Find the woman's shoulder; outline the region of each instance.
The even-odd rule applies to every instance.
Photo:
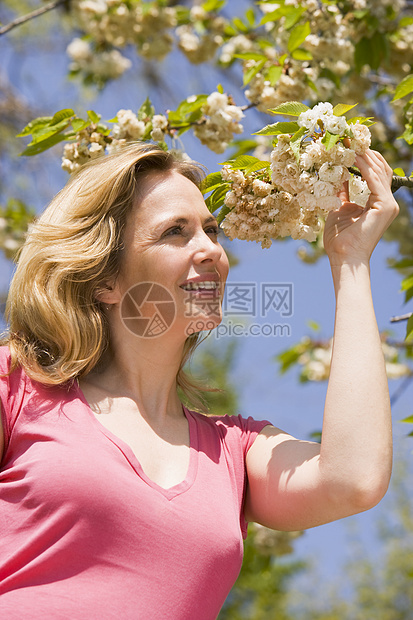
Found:
[[[247,448],[250,446],[258,433],[266,426],[272,424],[267,420],[259,420],[251,416],[246,417],[240,414],[215,415],[205,414],[186,409],[196,419],[199,427],[204,429],[208,429],[225,437],[232,436],[240,438]]]

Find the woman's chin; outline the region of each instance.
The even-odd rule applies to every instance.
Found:
[[[204,332],[208,332],[214,329],[221,323],[222,319],[222,315],[218,316],[200,316],[193,319],[189,321],[186,327],[186,335],[189,336],[195,333]]]

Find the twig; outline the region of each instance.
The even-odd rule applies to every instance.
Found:
[[[394,323],[396,322],[408,320],[413,314],[413,313],[408,313],[403,315],[392,317],[390,318],[390,322]]]
[[[15,19],[8,24],[0,28],[0,35],[5,34],[16,27],[24,23],[56,8],[62,5],[68,5],[71,0],[56,0],[37,9],[30,13]]]
[[[391,188],[393,193],[395,192],[401,187],[413,188],[413,177],[401,177],[394,175],[392,181]]]

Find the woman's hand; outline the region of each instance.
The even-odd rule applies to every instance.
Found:
[[[367,184],[371,192],[366,208],[362,208],[354,203],[349,202],[348,193],[348,183],[339,194],[343,205],[338,209],[330,212],[327,218],[324,233],[324,246],[327,254],[332,264],[368,262],[375,247],[382,235],[399,212],[399,207],[391,191],[392,170],[381,154],[376,151],[369,150],[363,155],[357,156],[355,162]]]

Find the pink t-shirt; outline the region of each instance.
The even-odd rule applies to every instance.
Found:
[[[256,436],[268,422],[237,416],[209,417],[184,409],[190,432],[190,463],[186,478],[182,483],[165,490],[146,477],[131,448],[100,424],[75,383],[71,388],[49,388],[31,381],[20,368],[0,381],[0,394],[5,434],[5,451],[0,470],[0,617],[10,620],[32,619],[115,620],[214,620],[240,571],[244,538],[248,528],[242,511],[246,483],[245,456]],[[9,355],[7,347],[0,347],[0,373],[8,369]]]

